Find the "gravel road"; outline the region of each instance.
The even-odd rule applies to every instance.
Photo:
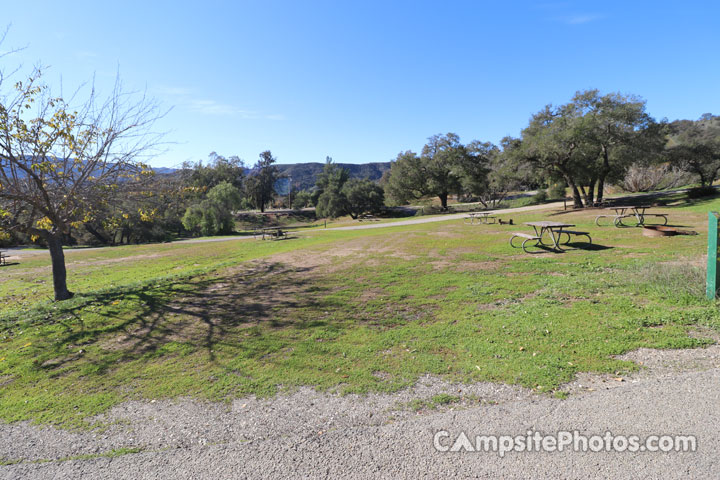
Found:
[[[509,386],[484,383],[471,385],[449,384],[432,377],[422,378],[414,388],[393,395],[341,396],[322,393],[306,388],[265,400],[245,397],[227,406],[190,400],[130,402],[117,406],[102,419],[112,423],[108,430],[78,433],[21,423],[0,425],[0,458],[21,462],[0,467],[0,478],[207,479],[226,478],[590,478],[718,478],[720,441],[720,345],[703,349],[662,351],[640,350],[623,357],[643,364],[647,368],[628,378],[585,374],[566,387],[571,397],[563,400]],[[530,430],[549,434],[577,430],[586,435],[604,435],[607,430],[616,435],[695,435],[698,447],[696,452],[644,453],[612,452],[509,452],[502,459],[496,452],[437,452],[432,443],[437,431],[449,432],[440,444],[449,444],[463,431],[472,439],[477,435],[525,435]],[[426,399],[443,391],[466,399],[458,404],[415,412],[406,405],[413,398]],[[113,457],[97,456],[119,448],[137,448],[142,451]],[[91,455],[82,459],[66,459],[81,455]]]

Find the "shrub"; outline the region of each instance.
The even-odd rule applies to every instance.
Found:
[[[547,197],[550,199],[561,199],[566,197],[566,187],[564,183],[556,183],[547,188]]]
[[[547,191],[543,190],[539,190],[533,197],[533,201],[534,203],[539,204],[546,202],[548,199],[548,195]]]
[[[292,202],[292,208],[295,210],[300,210],[311,205],[312,201],[312,194],[308,191],[304,190],[296,193],[294,198]]]

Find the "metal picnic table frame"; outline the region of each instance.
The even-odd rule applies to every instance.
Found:
[[[653,208],[649,206],[631,205],[629,206],[613,206],[609,208],[615,211],[615,215],[598,215],[595,220],[596,225],[601,226],[600,219],[602,218],[613,217],[613,223],[616,227],[631,226],[623,224],[622,219],[634,217],[637,221],[636,226],[645,226],[645,216],[652,216],[664,219],[662,225],[667,225],[668,221],[667,214],[646,213],[646,209]]]
[[[470,212],[464,219],[464,223],[469,225],[476,224],[490,224],[489,220],[492,219],[494,224],[496,218],[493,214],[493,212]],[[474,221],[477,220],[477,223]]]
[[[528,242],[536,242],[530,247],[548,247],[557,252],[561,252],[565,251],[560,247],[562,235],[566,234],[568,238],[565,244],[569,244],[572,238],[571,235],[582,236],[587,237],[589,243],[593,242],[588,232],[565,230],[576,225],[567,223],[548,221],[540,221],[536,222],[525,222],[525,225],[531,226],[534,230],[534,234],[529,234],[522,232],[517,232],[513,233],[510,239],[510,246],[514,248],[522,248],[525,253],[535,253],[528,250]],[[516,245],[512,242],[517,238],[524,239],[520,245]],[[551,243],[546,243],[543,239],[546,235],[550,235]]]
[[[253,236],[261,235],[261,238],[264,240],[267,236],[273,239],[278,239],[282,237],[287,237],[287,231],[280,227],[263,227],[265,228],[256,229]]]
[[[545,221],[541,221],[537,222],[525,222],[525,225],[533,227],[536,237],[538,237],[538,244],[546,246],[551,246],[542,241],[547,232],[552,240],[552,248],[558,251],[562,251],[560,244],[560,240],[563,233],[563,229],[574,227],[576,225],[559,222]]]

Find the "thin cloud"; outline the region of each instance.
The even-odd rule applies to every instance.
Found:
[[[559,22],[565,23],[569,25],[578,25],[585,24],[605,18],[605,15],[593,14],[578,14],[576,15],[571,15],[558,18]]]
[[[204,99],[189,99],[186,104],[190,110],[207,115],[233,115],[240,116],[244,118],[258,118],[255,112],[240,109],[228,104],[221,103],[214,100]]]
[[[212,116],[231,116],[248,119],[284,120],[285,116],[281,114],[266,114],[259,112],[240,108],[233,105],[221,102],[208,98],[199,98],[195,96],[193,90],[187,87],[162,85],[153,89],[157,94],[172,97],[175,104],[198,114]]]

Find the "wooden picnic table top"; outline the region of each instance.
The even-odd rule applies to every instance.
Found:
[[[525,225],[536,227],[547,228],[557,228],[574,227],[576,224],[570,224],[561,222],[547,221],[537,221],[535,222],[525,222]]]

